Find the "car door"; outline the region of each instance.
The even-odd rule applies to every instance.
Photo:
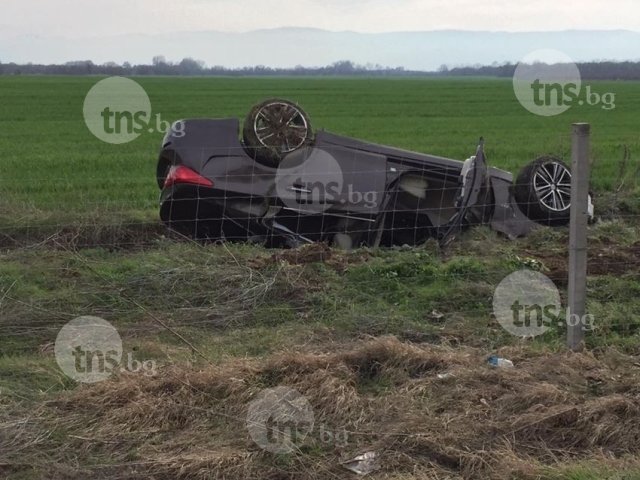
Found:
[[[445,245],[449,243],[461,229],[465,218],[469,210],[478,203],[481,190],[487,179],[487,170],[486,159],[484,153],[484,140],[481,138],[476,154],[465,161],[460,176],[460,185],[455,202],[457,213],[440,231],[438,236],[438,240],[441,245]]]

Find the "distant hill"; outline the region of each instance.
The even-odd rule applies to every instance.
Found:
[[[606,60],[640,60],[640,33],[620,30],[606,31],[520,32],[516,33],[502,32],[444,30],[440,31],[363,34],[349,31],[337,32],[305,28],[281,28],[243,33],[227,33],[214,31],[149,35],[129,35],[85,38],[80,40],[38,36],[17,36],[9,32],[0,33],[0,62],[63,63],[76,60],[91,60],[97,64],[111,61],[149,64],[154,55],[164,55],[169,61],[179,61],[185,57],[202,60],[209,66],[239,67],[261,65],[272,67],[319,66],[328,65],[339,60],[350,60],[359,64],[378,64],[391,67],[402,66],[410,70],[435,70],[444,64],[450,66],[516,62],[532,51],[547,48],[561,50],[577,61]]]

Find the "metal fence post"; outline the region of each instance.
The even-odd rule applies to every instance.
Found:
[[[572,126],[572,160],[571,171],[572,175],[571,190],[569,264],[568,294],[569,298],[567,316],[567,347],[574,351],[581,351],[584,347],[584,330],[583,319],[586,313],[587,236],[589,181],[589,146],[590,124],[577,123]]]

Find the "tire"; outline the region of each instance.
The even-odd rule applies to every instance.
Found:
[[[313,143],[313,131],[309,117],[303,109],[294,103],[286,100],[278,99],[270,99],[254,106],[249,112],[245,120],[243,131],[244,144],[251,156],[258,161],[272,167],[277,167],[285,156],[294,151],[308,146]]]
[[[521,210],[532,220],[547,226],[559,226],[568,224],[570,219],[571,191],[571,172],[568,166],[558,158],[546,156],[537,159],[523,168],[517,178],[514,193]]]

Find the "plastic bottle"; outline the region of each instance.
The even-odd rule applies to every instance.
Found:
[[[514,368],[514,366],[513,362],[507,359],[496,357],[498,356],[490,356],[488,359],[489,365],[498,368]]]

